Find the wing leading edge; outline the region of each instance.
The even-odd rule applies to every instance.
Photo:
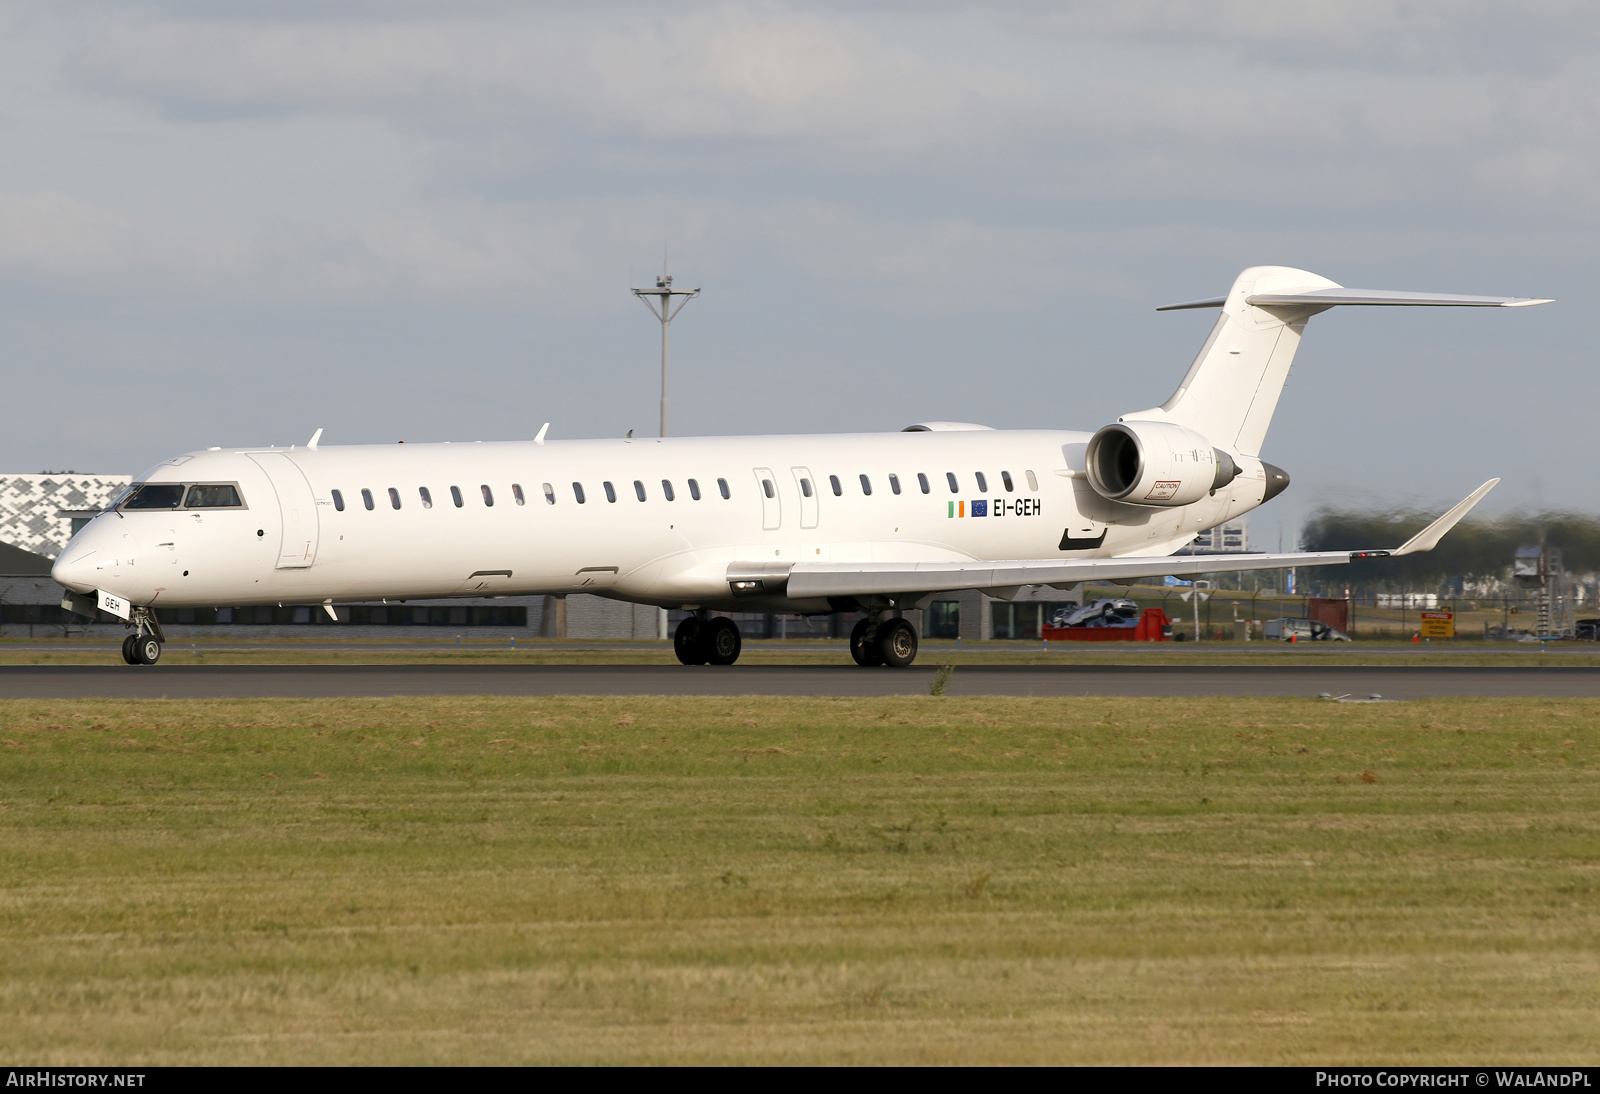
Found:
[[[1162,576],[1179,576],[1263,569],[1346,564],[1364,558],[1398,556],[1432,549],[1500,480],[1488,481],[1400,547],[1371,550],[1232,555],[1155,556],[1126,558],[905,563],[799,563],[791,567],[762,563],[731,563],[727,578],[735,595],[786,593],[792,599],[876,596],[889,597],[970,589],[1005,590],[1027,585],[1071,585],[1086,581],[1113,581]]]

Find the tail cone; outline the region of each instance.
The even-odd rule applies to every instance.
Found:
[[[1266,478],[1266,486],[1263,499],[1263,503],[1271,500],[1283,492],[1290,483],[1290,477],[1288,473],[1275,465],[1264,462],[1262,463]]]

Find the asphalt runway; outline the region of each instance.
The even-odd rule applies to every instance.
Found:
[[[932,665],[900,671],[849,666],[527,666],[90,666],[0,666],[0,698],[314,698],[425,695],[721,695],[791,695],[857,697],[927,694],[936,670]],[[1564,667],[1117,666],[986,665],[957,667],[945,693],[957,696],[1293,696],[1401,700],[1434,697],[1600,697],[1600,668]]]
[[[522,645],[477,641],[467,643],[420,641],[401,642],[225,641],[176,639],[168,643],[167,651],[209,653],[232,652],[406,653],[411,654],[481,652],[512,649],[535,652],[649,652],[669,650],[671,644],[655,640],[526,642]],[[1276,642],[1216,643],[1183,646],[1127,643],[1027,643],[1002,640],[957,646],[934,642],[923,645],[924,660],[955,649],[966,655],[1002,655],[1020,652],[1046,652],[1063,655],[1120,658],[1190,652],[1214,656],[1349,656],[1350,646],[1323,643],[1293,644]],[[1596,657],[1600,644],[1580,642],[1542,644],[1516,642],[1429,646],[1406,644],[1362,645],[1359,651],[1362,657],[1413,657],[1420,653],[1433,657],[1504,655]],[[22,641],[0,645],[0,649],[40,653],[104,652],[114,661],[122,644],[118,641],[81,640],[72,642]],[[847,642],[789,642],[784,640],[746,639],[745,649],[768,652],[831,653],[848,662]]]

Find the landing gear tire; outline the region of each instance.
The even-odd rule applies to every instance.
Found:
[[[706,639],[707,635],[707,627],[699,618],[691,616],[682,620],[675,631],[674,640],[674,651],[680,662],[685,665],[705,665],[709,656]]]
[[[139,664],[136,644],[139,640],[137,635],[128,635],[122,644],[122,655],[126,663],[130,665]]]
[[[736,662],[742,649],[742,638],[737,626],[732,620],[726,617],[718,616],[708,621],[704,642],[707,663],[714,665],[731,665]]]
[[[876,639],[879,628],[869,619],[864,618],[858,622],[852,630],[850,637],[850,650],[853,660],[861,667],[878,667],[884,664],[883,653]]]
[[[878,626],[875,644],[879,658],[878,663],[893,668],[905,668],[912,664],[917,654],[918,640],[915,628],[910,622],[902,618],[886,620]]]
[[[154,636],[146,636],[137,637],[134,648],[139,664],[154,665],[159,661],[162,650],[162,644]]]

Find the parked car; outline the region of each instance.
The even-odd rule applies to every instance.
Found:
[[[1352,641],[1349,636],[1317,620],[1307,618],[1285,617],[1266,621],[1263,627],[1264,637],[1269,640],[1289,641],[1293,639],[1297,641],[1323,641],[1346,642]]]
[[[1055,627],[1133,627],[1137,625],[1142,614],[1140,607],[1133,601],[1125,599],[1103,599],[1069,612],[1058,612],[1049,625]]]
[[[1575,625],[1574,637],[1579,640],[1600,641],[1600,618],[1578,619]]]

